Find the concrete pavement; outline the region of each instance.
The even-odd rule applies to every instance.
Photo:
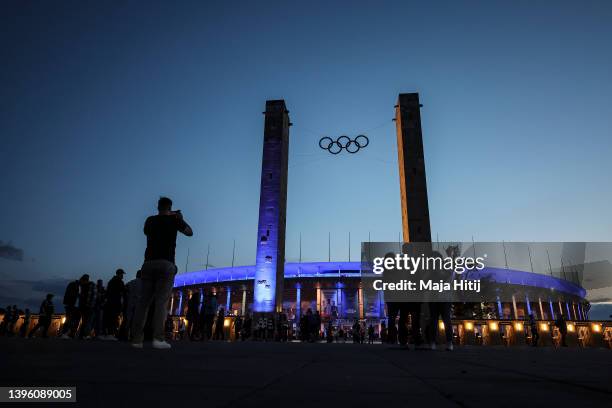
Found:
[[[451,353],[443,351],[408,351],[384,345],[273,343],[254,342],[232,343],[223,342],[193,343],[187,341],[175,342],[173,350],[131,349],[127,343],[115,342],[0,338],[0,386],[77,386],[77,405],[90,407],[193,406],[213,407],[220,406],[258,407],[263,406],[367,406],[404,407],[415,404],[423,404],[429,407],[539,407],[559,406],[600,407],[612,405],[612,351],[604,349],[579,349],[479,347],[461,347]]]

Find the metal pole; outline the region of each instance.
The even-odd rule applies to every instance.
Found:
[[[505,265],[506,269],[508,269],[508,264],[506,250],[505,245],[505,241],[502,241],[503,249],[504,249]]]
[[[232,268],[234,267],[235,257],[235,239],[233,240],[233,244],[232,261]]]
[[[563,257],[562,256],[560,257],[561,261],[561,270],[563,274],[563,279],[566,280],[567,280],[567,277],[565,272],[565,268],[563,260]]]
[[[207,251],[206,262],[205,269],[208,270],[209,263],[210,247],[210,242],[207,247]]]
[[[301,265],[302,259],[302,235],[300,232],[299,239],[299,262]]]
[[[551,264],[550,257],[548,249],[546,249],[546,251],[548,259],[550,275],[553,276],[552,268]]]
[[[328,262],[331,262],[331,234],[332,233],[328,232]]]
[[[348,237],[348,262],[352,261],[351,260],[351,234],[349,230]]]
[[[398,253],[401,253],[401,232],[399,232],[398,235]]]
[[[186,261],[185,272],[189,271],[188,270],[189,254],[189,249],[188,247]]]

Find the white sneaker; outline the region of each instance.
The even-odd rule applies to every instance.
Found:
[[[432,350],[436,350],[437,348],[436,343],[431,343],[430,348]]]
[[[72,338],[67,334],[63,334],[63,335],[59,337],[60,339],[69,340]]]
[[[453,351],[454,347],[452,342],[450,343],[448,343],[446,349],[446,351]]]
[[[111,335],[104,335],[99,337],[101,340],[108,341],[118,341],[118,340],[115,336]]]
[[[131,343],[131,346],[134,348],[138,349],[142,349],[143,347],[143,343]]]
[[[156,349],[170,349],[172,346],[168,343],[165,341],[154,340],[152,342],[152,347]]]

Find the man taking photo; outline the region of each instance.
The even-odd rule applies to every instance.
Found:
[[[180,232],[187,236],[192,236],[193,232],[190,226],[184,221],[181,211],[172,211],[172,201],[166,197],[161,197],[158,202],[158,215],[148,217],[144,226],[144,233],[147,238],[147,247],[145,253],[145,259],[141,270],[142,288],[141,296],[135,311],[132,329],[132,346],[136,348],[142,348],[143,332],[149,310],[152,306],[152,326],[153,336],[152,347],[160,349],[168,349],[172,346],[164,340],[164,324],[167,312],[167,304],[173,285],[177,269],[175,262],[175,252],[177,232]]]

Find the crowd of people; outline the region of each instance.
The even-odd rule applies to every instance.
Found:
[[[125,273],[122,269],[118,269],[105,288],[102,279],[94,283],[88,274],[84,274],[77,280],[69,282],[64,292],[63,303],[65,318],[58,334],[61,339],[69,339],[77,337],[81,339],[97,338],[103,340],[111,340],[128,339],[130,332],[130,328],[136,306],[140,296],[140,271],[136,274],[136,278],[124,285],[123,278]],[[35,336],[48,337],[48,332],[56,309],[53,301],[54,295],[48,293],[40,305],[38,323],[29,330],[31,319],[31,311],[26,308],[22,315],[22,311],[18,309],[16,305],[6,307],[0,330],[0,334],[8,336],[17,335],[30,338]],[[17,333],[15,329],[21,317],[23,320]]]
[[[3,318],[0,324],[0,335],[5,336],[15,336],[26,337],[27,332],[27,328],[30,324],[31,320],[31,312],[29,308],[26,308],[25,311],[20,310],[16,305],[10,305],[5,308]],[[24,321],[17,331],[18,322],[22,317]]]
[[[143,227],[147,242],[143,264],[133,280],[124,283],[125,270],[119,268],[105,286],[101,279],[94,282],[87,273],[67,284],[62,302],[66,317],[58,333],[61,339],[77,339],[129,340],[134,348],[142,348],[146,330],[154,348],[166,349],[172,347],[167,341],[168,333],[175,334],[174,320],[167,314],[169,300],[177,270],[175,256],[177,233],[193,236],[192,228],[184,221],[181,211],[172,211],[172,200],[162,196],[158,202],[158,214],[147,218]],[[287,341],[290,337],[289,322],[285,314],[234,317],[232,326],[226,328],[225,310],[218,305],[216,294],[194,292],[188,301],[186,318],[188,328],[182,318],[178,320],[178,337],[193,340],[225,340],[227,330],[234,330],[234,338],[241,340],[249,339]],[[439,318],[444,322],[445,327],[452,327],[450,319],[451,303],[429,303],[429,321],[423,333],[420,327],[421,303],[388,303],[388,328],[381,324],[380,339],[385,342],[407,346],[411,337],[417,347],[426,342],[435,350]],[[347,330],[340,326],[335,328],[331,319],[324,324],[320,312],[309,309],[299,317],[297,336],[302,342],[335,341],[346,342],[349,338],[354,343],[374,342],[376,334],[373,326],[357,321]],[[28,337],[47,337],[55,310],[52,294],[48,294],[40,305],[38,323],[29,330],[32,317],[31,310],[20,311],[17,305],[7,306],[0,327],[0,335]],[[566,346],[567,325],[562,316],[555,322],[561,335],[561,345]],[[531,315],[529,324],[533,346],[538,344],[538,325]],[[448,351],[453,349],[453,330],[445,330]]]
[[[158,214],[148,217],[144,225],[144,232],[147,242],[143,264],[135,279],[125,284],[123,281],[125,273],[123,269],[118,269],[105,288],[102,279],[94,283],[87,273],[67,285],[63,299],[65,318],[59,334],[60,338],[67,339],[77,338],[84,339],[97,338],[103,340],[129,340],[134,348],[142,348],[147,327],[154,348],[166,349],[172,347],[165,340],[164,330],[167,314],[167,305],[172,289],[177,268],[175,264],[175,251],[178,231],[187,236],[193,236],[192,228],[184,221],[181,211],[172,211],[172,200],[166,197],[161,197],[157,204]],[[36,336],[47,337],[55,309],[53,302],[53,294],[48,294],[40,306],[38,323],[27,333],[30,323],[30,311],[26,310],[23,323],[19,334],[30,337]],[[20,317],[20,312],[16,306],[6,308],[0,330],[1,334],[14,335],[16,325]]]

